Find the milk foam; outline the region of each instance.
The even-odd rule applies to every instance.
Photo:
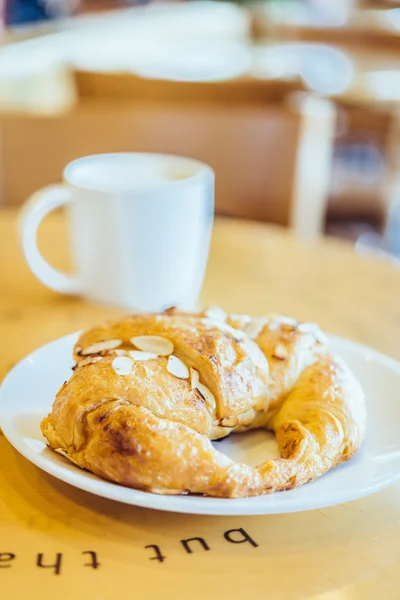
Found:
[[[129,191],[167,184],[171,184],[191,178],[198,174],[201,169],[201,164],[191,159],[169,156],[149,155],[114,154],[88,157],[74,162],[66,169],[65,176],[68,182],[78,187],[107,191]]]

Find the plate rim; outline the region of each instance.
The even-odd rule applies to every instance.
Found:
[[[0,428],[8,442],[28,461],[51,476],[82,491],[110,500],[144,508],[176,513],[221,516],[250,516],[274,514],[283,514],[315,510],[353,501],[378,492],[400,479],[400,470],[389,473],[372,486],[365,485],[351,493],[346,492],[336,493],[332,502],[325,500],[321,502],[316,501],[310,506],[296,502],[294,508],[287,504],[281,506],[258,503],[251,506],[251,501],[262,497],[234,499],[160,495],[130,488],[99,478],[81,469],[62,469],[59,464],[51,461],[30,449],[21,435],[17,434],[7,419],[7,413],[2,414],[1,410],[8,387],[20,368],[37,354],[54,345],[72,342],[82,333],[78,331],[63,336],[42,345],[28,354],[16,363],[0,384]],[[326,332],[329,340],[343,345],[350,350],[368,354],[374,360],[396,372],[400,377],[400,362],[375,349],[347,338]],[[121,497],[121,491],[130,494],[126,498]]]

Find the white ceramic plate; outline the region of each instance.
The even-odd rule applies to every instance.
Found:
[[[133,505],[176,512],[221,515],[249,515],[293,512],[320,508],[356,499],[377,491],[392,483],[400,477],[400,439],[398,427],[400,420],[400,364],[368,348],[340,338],[330,336],[331,348],[343,356],[362,383],[366,394],[368,414],[368,433],[362,448],[350,462],[337,468],[315,481],[297,489],[260,497],[234,500],[209,498],[194,496],[163,496],[138,491],[107,482],[70,464],[67,460],[47,449],[40,431],[40,420],[50,411],[55,394],[62,383],[70,377],[72,346],[78,337],[74,334],[55,341],[39,349],[20,362],[5,379],[0,391],[0,426],[11,444],[27,459],[56,478],[94,494]],[[235,459],[254,465],[277,454],[277,447],[273,436],[261,431],[232,436],[224,441],[216,443],[217,449]]]

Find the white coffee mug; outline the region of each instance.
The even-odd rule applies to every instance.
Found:
[[[25,257],[32,271],[46,286],[61,293],[82,295],[90,299],[139,311],[158,311],[168,306],[175,306],[196,309],[206,267],[214,210],[214,172],[209,166],[189,158],[153,154],[117,153],[89,156],[73,161],[64,169],[64,183],[47,187],[34,194],[23,207],[20,220],[22,244]],[[67,204],[72,255],[76,266],[76,274],[72,277],[55,269],[44,260],[37,246],[37,231],[42,220],[50,211]]]

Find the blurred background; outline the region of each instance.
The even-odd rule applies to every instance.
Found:
[[[189,155],[211,164],[216,172],[216,209],[218,214],[276,223],[288,227],[301,236],[330,235],[347,238],[359,249],[369,249],[391,256],[400,256],[400,185],[399,174],[400,72],[400,2],[385,0],[274,0],[169,2],[122,0],[0,0],[0,206],[18,206],[39,186],[59,181],[65,164],[78,156],[109,151],[150,151]]]

